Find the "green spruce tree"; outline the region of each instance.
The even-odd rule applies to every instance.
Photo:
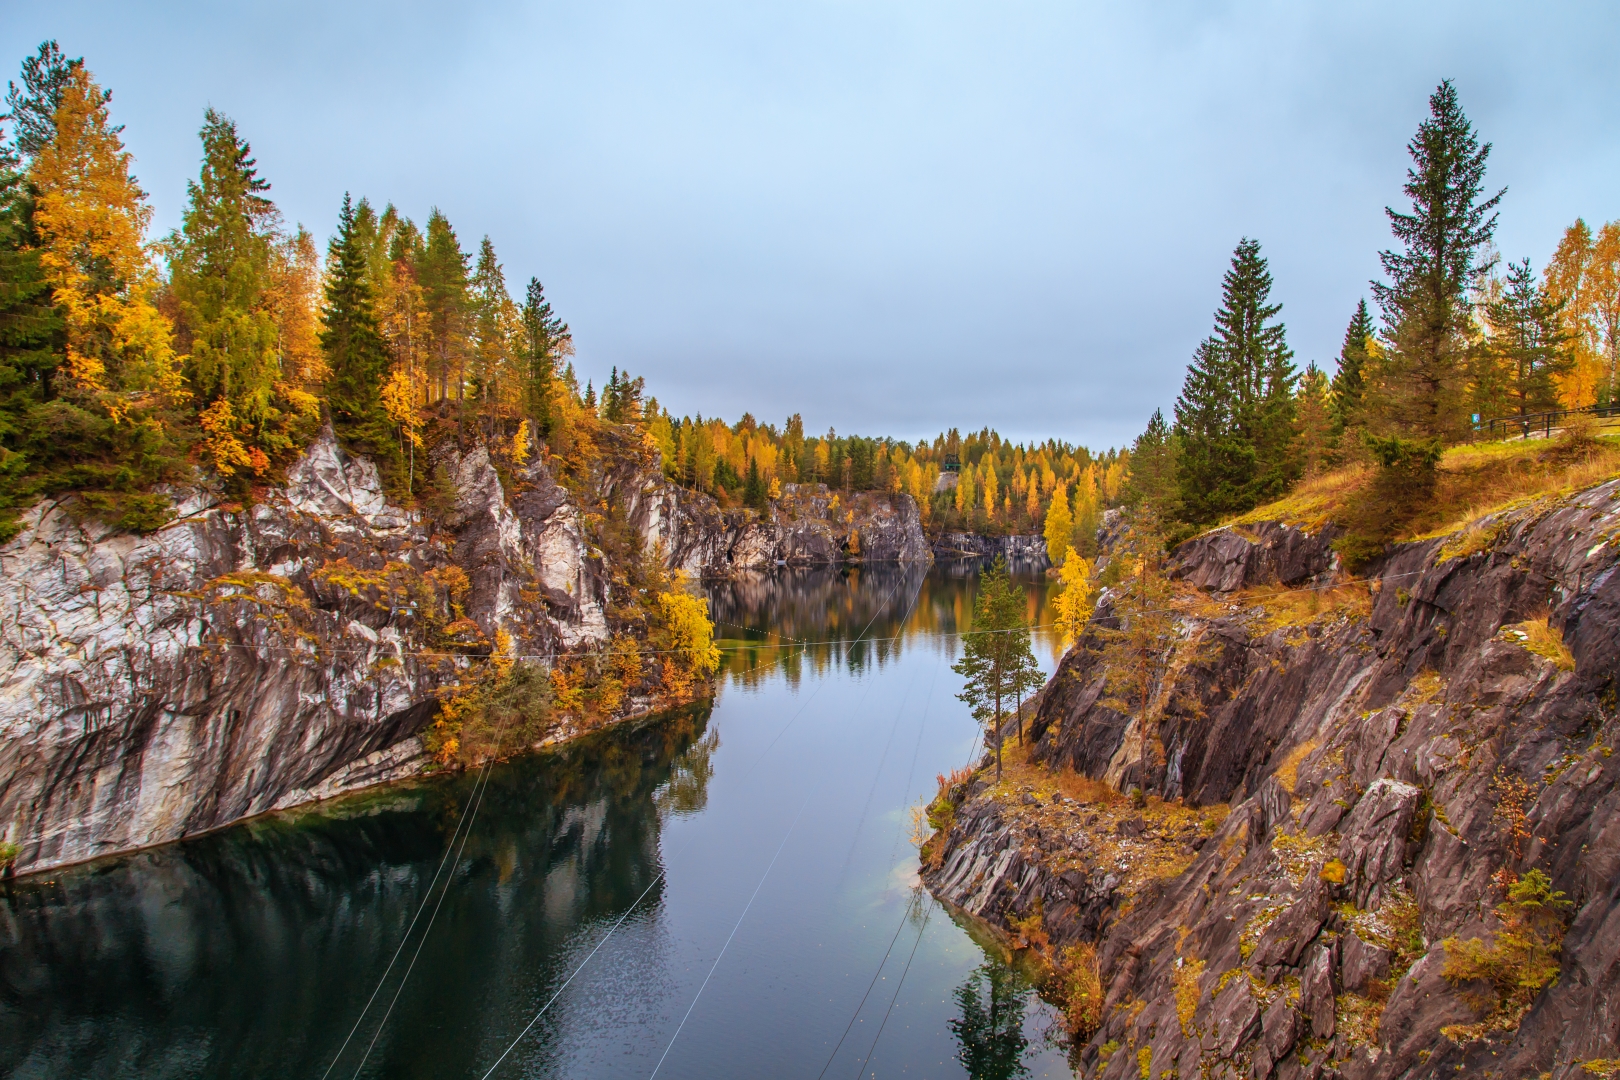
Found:
[[[188,203],[181,229],[170,238],[170,288],[179,316],[180,345],[188,355],[185,372],[198,412],[208,418],[209,440],[217,470],[227,478],[246,469],[259,473],[274,455],[292,446],[275,388],[279,372],[277,320],[267,301],[274,241],[275,208],[264,195],[270,185],[259,176],[249,148],[232,121],[210,108],[200,133],[204,154],[199,178],[188,185]]]
[[[1272,280],[1257,241],[1244,238],[1238,246],[1223,280],[1222,307],[1216,312],[1214,333],[1199,345],[1176,404],[1177,472],[1182,514],[1189,525],[1203,526],[1281,495],[1299,472],[1291,448],[1295,406],[1292,390],[1297,379],[1283,324],[1272,322],[1282,305],[1269,303]]]
[[[430,213],[426,229],[426,240],[419,262],[419,278],[428,321],[426,338],[429,355],[429,378],[433,397],[461,402],[464,397],[466,368],[471,339],[470,318],[469,260],[448,220],[436,207]]]
[[[1363,408],[1368,364],[1373,341],[1374,327],[1365,299],[1361,299],[1347,328],[1330,388],[1330,407],[1334,434],[1339,435],[1348,429],[1359,427],[1363,424]]]
[[[1505,411],[1518,416],[1559,407],[1557,379],[1571,370],[1575,363],[1571,334],[1564,325],[1562,301],[1553,301],[1538,283],[1527,259],[1510,265],[1501,297],[1486,306],[1486,319],[1492,333],[1484,350],[1503,390]],[[1500,415],[1501,404],[1489,409]]]
[[[1180,501],[1177,479],[1177,444],[1161,412],[1156,409],[1145,430],[1134,442],[1129,459],[1129,473],[1124,492],[1124,501],[1142,519],[1152,521],[1154,529],[1162,529],[1165,524],[1178,518]]]
[[[545,439],[553,428],[552,403],[558,360],[567,353],[571,340],[568,326],[555,314],[539,280],[532,277],[528,284],[521,313],[525,367],[524,399],[526,412],[533,422],[537,434]]]
[[[53,39],[40,44],[37,54],[24,60],[21,72],[22,86],[8,82],[7,105],[9,111],[1,119],[11,121],[17,152],[30,161],[56,134],[56,113],[73,70],[83,65],[83,58],[67,59]],[[102,90],[102,103],[110,100],[111,90]]]
[[[329,244],[327,274],[320,340],[330,371],[326,395],[335,432],[349,445],[379,458],[387,473],[389,465],[397,465],[399,450],[392,436],[391,424],[381,401],[381,386],[389,371],[389,356],[378,325],[372,288],[367,275],[367,236],[357,229],[357,212],[346,193],[340,214],[338,233]]]
[[[1379,254],[1387,281],[1371,283],[1382,313],[1388,347],[1374,395],[1368,400],[1369,426],[1384,437],[1435,444],[1401,451],[1398,446],[1385,449],[1399,457],[1436,457],[1433,447],[1462,436],[1467,431],[1466,376],[1474,314],[1468,296],[1491,265],[1480,256],[1492,239],[1497,221],[1496,209],[1506,189],[1481,200],[1490,144],[1481,145],[1459,104],[1455,89],[1448,79],[1429,98],[1430,114],[1408,147],[1412,161],[1403,190],[1412,203],[1410,214],[1385,208],[1399,248]]]
[[[60,318],[51,302],[50,291],[40,267],[32,219],[33,203],[16,158],[0,135],[0,539],[8,539],[17,531],[12,516],[52,486],[44,471],[61,453],[73,450],[53,437],[51,417],[66,412],[62,419],[77,420],[74,425],[97,422],[65,402],[54,401],[52,381],[63,359]]]

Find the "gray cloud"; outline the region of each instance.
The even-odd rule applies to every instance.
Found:
[[[1481,135],[1495,144],[1491,182],[1510,186],[1498,246],[1542,264],[1570,220],[1620,218],[1615,13],[1602,5],[1376,4],[1349,10],[1296,4],[1020,5],[820,3],[789,5],[722,3],[483,4],[448,15],[442,5],[58,5],[8,15],[0,39],[13,64],[46,36],[86,59],[108,87],[163,229],[177,222],[203,108],[211,103],[239,120],[286,215],[326,235],[344,189],[422,218],[433,204],[446,211],[468,247],[489,232],[514,284],[538,274],[575,330],[581,371],[600,380],[612,364],[635,371],[672,410],[776,420],[800,410],[809,426],[913,438],[955,424],[1108,446],[1130,439],[1155,407],[1168,407],[1217,300],[1219,274],[1241,235],[1262,240],[1299,358],[1327,362],[1388,238],[1382,208],[1398,199],[1409,139],[1439,78],[1453,77]]]

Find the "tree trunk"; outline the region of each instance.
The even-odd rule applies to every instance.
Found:
[[[1000,710],[1001,694],[1001,673],[999,660],[992,668],[995,680],[994,701],[994,729],[996,749],[997,783],[1002,780],[1002,715]]]

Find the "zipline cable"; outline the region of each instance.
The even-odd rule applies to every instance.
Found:
[[[459,864],[480,808],[494,760],[492,755],[486,762],[484,772],[475,788],[477,795],[467,829],[463,834],[452,867],[451,875],[447,877],[436,904],[404,974],[388,1007],[354,1073],[357,1079],[399,999],[426,942],[444,900],[450,890],[454,877],[454,867]]]
[[[676,1030],[648,1079],[655,1078],[710,981],[720,962],[736,935],[775,864],[815,792],[811,790],[806,796],[771,860],[766,868],[732,930],[716,957]]]
[[[780,845],[776,854],[771,861],[755,890],[754,897],[750,898],[749,903],[745,907],[726,942],[721,949],[699,989],[682,1020],[668,1044],[648,1080],[653,1080],[657,1074],[668,1054],[677,1040],[685,1024],[701,997],[731,942],[740,928],[757,894],[764,883],[781,852],[782,849]],[[782,842],[783,846],[796,827],[805,807],[809,804],[810,800],[819,792],[825,779],[821,782],[816,784],[807,793],[799,811],[784,837]],[[916,602],[915,597],[913,602],[901,620],[902,628],[915,610]],[[860,705],[863,704],[872,684],[868,681],[855,710],[859,712]],[[897,710],[894,723],[891,727],[890,739],[892,743],[893,732],[897,728],[900,715],[904,705],[903,698],[901,710]],[[906,697],[909,697],[910,688],[908,688]],[[887,597],[883,606],[887,606]],[[874,789],[876,782],[875,777],[874,782]],[[867,626],[870,627],[870,621]]]
[[[613,936],[626,920],[658,883],[665,879],[668,873],[667,863],[642,893],[619,918],[585,958],[581,961],[523,1029],[482,1076],[481,1080],[487,1080],[527,1035],[544,1015],[558,999],[563,991],[573,981],[607,941]],[[855,645],[861,641],[865,633],[873,624],[892,599],[901,582],[897,581],[895,585],[885,597],[883,602],[859,634],[852,640],[848,642],[848,647],[845,652],[845,660],[852,654]],[[766,752],[773,746],[816,697],[821,687],[826,684],[824,680],[819,682],[788,722],[772,741]],[[766,754],[762,754],[741,774],[745,780],[763,760]],[[915,611],[915,600],[905,617],[909,618],[911,611]],[[668,1046],[664,1053],[668,1054]],[[842,640],[836,644],[843,644]],[[696,1004],[695,998],[692,1006]]]
[[[468,823],[468,814],[477,795],[478,786],[475,782],[474,791],[470,792],[439,864],[407,929],[377,984],[340,1048],[323,1074],[322,1080],[326,1080],[354,1037],[402,952],[437,885],[464,824]]]
[[[863,1075],[889,1018],[894,1008],[930,919],[934,909],[931,907],[925,915],[911,952],[891,1000],[872,1043],[856,1074],[857,1080]]]

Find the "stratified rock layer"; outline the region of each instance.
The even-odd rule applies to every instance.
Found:
[[[1361,584],[1343,582],[1326,538],[1279,526],[1216,531],[1180,547],[1172,573],[1198,588],[1178,602],[1181,639],[1152,723],[1108,707],[1101,644],[1090,638],[1068,653],[1042,696],[1034,724],[1036,762],[1016,785],[968,784],[924,879],[943,898],[1003,929],[1039,910],[1056,948],[1094,942],[1105,999],[1101,1026],[1078,1053],[1087,1076],[1292,1077],[1590,1076],[1620,1057],[1620,773],[1616,698],[1620,649],[1620,481],[1502,515],[1466,536],[1404,545]],[[1500,875],[1543,869],[1573,903],[1557,981],[1540,992],[1523,1018],[1491,1016],[1479,988],[1445,978],[1446,937],[1492,939]],[[1097,789],[1091,804],[1044,791],[1066,776]],[[1139,814],[1115,794],[1139,787]],[[1112,617],[1105,594],[1097,618]]]

